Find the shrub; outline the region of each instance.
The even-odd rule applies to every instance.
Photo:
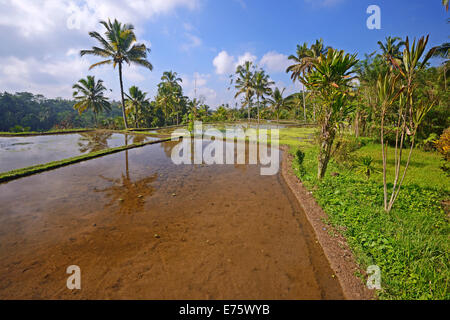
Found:
[[[443,155],[446,161],[450,161],[450,128],[447,128],[443,133],[438,141],[435,142],[436,149]]]
[[[303,162],[305,158],[305,154],[301,149],[297,149],[295,153],[295,159],[296,169],[300,176],[301,177],[303,177],[305,175],[306,171],[305,166],[304,168]]]

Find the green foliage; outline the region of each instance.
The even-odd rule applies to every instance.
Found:
[[[48,99],[41,95],[34,95],[30,93],[23,92],[12,94],[6,93],[0,93],[0,131],[8,131],[13,127],[17,125],[29,129],[25,131],[47,131],[53,128],[58,129],[65,129],[93,127],[95,123],[93,110],[89,110],[80,115],[73,107],[77,101],[58,98],[54,99]],[[114,118],[120,115],[120,110],[117,102],[112,102],[111,110],[98,115],[99,124],[105,120]]]
[[[401,197],[389,215],[383,211],[383,188],[381,174],[377,173],[368,181],[355,172],[343,168],[332,161],[330,165],[332,172],[339,172],[338,176],[326,175],[322,181],[318,180],[315,174],[318,152],[317,147],[311,147],[305,150],[306,156],[303,162],[306,172],[303,176],[298,173],[296,161],[293,164],[294,170],[302,180],[305,186],[310,189],[320,205],[328,215],[330,223],[344,234],[363,269],[370,265],[379,265],[382,273],[382,290],[378,292],[380,299],[450,299],[448,284],[450,277],[450,242],[448,236],[450,232],[450,226],[447,215],[442,206],[442,201],[448,199],[450,187],[448,183],[444,183],[445,179],[439,169],[436,155],[419,151],[413,155],[410,176],[405,182]],[[356,151],[355,156],[371,156],[372,164],[377,169],[381,168],[380,145],[369,144]]]
[[[367,180],[369,180],[372,174],[377,171],[373,165],[373,163],[374,159],[370,156],[364,156],[357,159],[357,171],[355,172],[364,174],[367,178]]]

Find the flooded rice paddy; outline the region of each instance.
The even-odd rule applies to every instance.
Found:
[[[280,175],[261,176],[259,165],[174,165],[170,158],[175,142],[167,142],[126,151],[13,181],[0,185],[0,299],[24,298],[29,299],[53,298],[74,299],[343,299],[341,289],[304,215]],[[81,269],[81,290],[68,291],[66,267],[77,264]]]
[[[109,148],[119,147],[125,144],[157,140],[157,137],[150,137],[140,134],[132,135],[128,135],[117,133],[97,131],[91,132],[71,134],[50,135],[19,137],[0,137],[0,172],[4,172],[12,170],[59,160]]]

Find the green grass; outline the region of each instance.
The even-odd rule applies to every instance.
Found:
[[[0,173],[0,183],[9,181],[23,177],[32,175],[38,173],[51,170],[72,164],[80,162],[123,151],[143,146],[162,142],[171,140],[170,138],[140,143],[130,144],[130,145],[113,148],[106,149],[74,157],[42,164],[32,166],[24,168],[13,170],[6,172]]]
[[[78,128],[80,129],[66,129],[52,130],[41,132],[36,131],[20,132],[0,132],[0,136],[8,136],[6,137],[13,136],[26,136],[45,135],[66,134],[72,133],[85,132],[94,131],[94,129]]]
[[[342,232],[354,252],[358,262],[364,270],[368,265],[379,265],[382,273],[382,290],[377,292],[380,299],[450,299],[448,284],[450,277],[450,227],[448,217],[443,208],[441,202],[449,198],[449,180],[440,168],[441,161],[439,155],[414,149],[410,168],[397,201],[389,214],[383,211],[383,189],[381,173],[377,173],[368,180],[362,175],[333,161],[329,165],[325,178],[321,181],[316,180],[318,147],[311,146],[301,148],[306,154],[303,166],[306,172],[303,176],[298,162],[294,160],[293,169],[330,218],[328,222]],[[369,144],[354,152],[353,156],[373,156],[375,166],[381,171],[381,145]],[[389,158],[393,160],[393,150],[389,149]],[[392,176],[393,168],[387,172]],[[291,148],[291,153],[295,152],[296,148]],[[333,177],[331,173],[340,173]]]

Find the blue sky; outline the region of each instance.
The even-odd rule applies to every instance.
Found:
[[[101,31],[100,19],[117,18],[124,22],[133,22],[139,39],[151,47],[152,51],[149,57],[154,66],[153,72],[134,67],[128,68],[125,75],[125,86],[138,85],[153,96],[163,71],[174,70],[182,77],[185,94],[194,97],[194,79],[197,79],[197,96],[203,97],[213,108],[222,103],[234,104],[233,93],[227,90],[228,76],[238,63],[250,60],[265,68],[278,86],[287,88],[288,93],[298,90],[299,85],[293,85],[288,75],[284,73],[287,63],[287,56],[295,51],[296,45],[305,42],[311,43],[323,37],[325,44],[353,53],[358,52],[359,58],[378,49],[377,42],[389,35],[412,38],[430,33],[430,45],[437,45],[448,41],[450,24],[445,23],[449,16],[439,0],[370,0],[282,0],[278,1],[246,0],[135,0],[131,1],[107,0],[19,0],[0,0],[0,40],[9,45],[0,47],[0,91],[30,91],[52,97],[71,97],[71,84],[86,75],[92,74],[105,80],[113,98],[119,98],[117,72],[107,66],[89,72],[88,67],[96,58],[82,58],[76,53],[97,43],[87,35],[88,31],[96,29]],[[366,26],[367,15],[366,10],[369,5],[378,5],[381,10],[381,30],[369,30]]]

